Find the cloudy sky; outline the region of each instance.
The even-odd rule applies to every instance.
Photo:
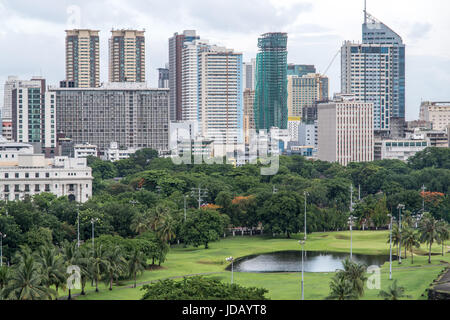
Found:
[[[108,54],[107,47],[110,30],[114,28],[134,28],[146,30],[147,51],[147,79],[151,86],[157,86],[157,68],[163,67],[168,60],[168,38],[175,32],[181,32],[186,29],[195,29],[203,39],[243,52],[245,61],[256,56],[258,35],[272,31],[289,32],[288,59],[290,63],[315,64],[319,72],[325,72],[344,40],[360,41],[363,18],[363,0],[150,0],[0,0],[0,88],[8,75],[16,75],[26,79],[34,75],[42,75],[55,85],[65,78],[65,34],[64,29],[76,27],[101,30],[101,81],[107,81]],[[450,18],[450,0],[368,0],[368,11],[400,34],[407,46],[407,119],[417,119],[421,100],[450,100]],[[338,56],[327,73],[330,78],[331,86],[330,94],[340,91],[340,60]],[[2,89],[0,89],[0,105],[3,105]]]

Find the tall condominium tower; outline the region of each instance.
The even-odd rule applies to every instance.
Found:
[[[83,29],[85,30],[75,29],[77,30],[66,30],[66,81],[73,82],[74,86],[82,88],[97,87],[100,85],[100,69],[99,36],[99,31]]]
[[[329,91],[328,87],[328,78],[319,74],[314,73],[301,76],[293,75],[288,75],[288,103],[289,117],[302,117],[305,113],[303,108],[316,106],[317,102],[328,99],[328,95]]]
[[[254,111],[254,103],[255,91],[247,88],[244,91],[243,95],[244,103],[243,129],[244,133],[245,143],[248,144],[250,143],[251,134],[251,130],[255,130]]]
[[[373,103],[357,102],[354,95],[342,95],[337,97],[332,101],[318,105],[318,158],[323,161],[333,162],[337,162],[345,166],[352,162],[370,162],[374,160],[374,141],[373,118]]]
[[[392,80],[390,84],[393,100],[390,106],[391,112],[391,117],[405,119],[405,87],[406,83],[405,78],[405,45],[401,37],[389,27],[365,11],[364,12],[365,16],[364,23],[362,28],[363,44],[369,44],[392,45],[392,70],[390,71]]]
[[[256,63],[256,59],[251,59],[251,61],[246,63],[245,61],[243,64],[243,89],[249,89],[254,91],[256,86],[255,79]]]
[[[215,144],[232,145],[239,143],[243,143],[243,101],[242,78],[242,53],[238,53],[226,48],[215,46],[211,46],[206,50],[199,52],[198,57],[198,64],[199,68],[198,79],[198,90],[199,94],[198,99],[198,117],[202,135],[208,139],[213,140]]]
[[[175,33],[173,37],[169,39],[169,80],[170,96],[169,100],[171,121],[182,121],[182,52],[185,43],[200,39],[195,30],[186,30],[181,34]]]
[[[166,66],[166,68],[159,68],[158,71],[158,88],[169,88],[169,70]]]
[[[255,104],[254,108],[255,124],[257,130],[270,130],[273,126],[286,131],[288,125],[288,113],[287,100],[288,96],[287,87],[287,42],[288,38],[287,33],[265,33],[258,40],[258,46],[260,51],[257,56],[256,77]]]
[[[145,58],[145,31],[129,30],[112,30],[109,42],[109,82],[145,82],[146,65]]]

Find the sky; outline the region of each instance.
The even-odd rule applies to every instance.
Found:
[[[147,80],[150,86],[157,87],[157,68],[164,67],[168,60],[168,40],[174,33],[194,29],[203,39],[207,39],[212,43],[228,47],[243,53],[245,62],[256,56],[258,35],[268,32],[287,32],[289,37],[288,44],[288,62],[299,64],[314,64],[319,72],[324,73],[330,78],[330,96],[340,91],[340,56],[329,66],[345,40],[361,41],[364,0],[151,0],[0,0],[0,106],[3,105],[3,84],[9,75],[16,75],[26,80],[34,76],[43,76],[52,85],[56,85],[65,78],[65,29],[86,28],[100,30],[101,56],[101,82],[108,81],[108,41],[111,29],[128,28],[146,30],[147,70]],[[367,0],[367,11],[401,35],[406,45],[406,104],[407,120],[414,120],[418,118],[421,100],[450,101],[450,20],[447,15],[450,10],[450,0]]]

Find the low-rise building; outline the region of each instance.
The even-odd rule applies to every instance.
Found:
[[[430,141],[425,139],[391,139],[387,140],[375,141],[374,158],[376,160],[397,160],[406,161],[417,153],[422,151],[430,146]]]
[[[117,142],[113,142],[109,145],[111,146],[106,150],[105,155],[105,160],[108,161],[114,162],[127,159],[132,155],[134,154],[139,150],[131,148],[127,149],[119,148],[119,146]]]
[[[78,159],[79,158],[86,158],[90,156],[97,157],[98,155],[98,149],[96,145],[92,145],[88,143],[84,143],[86,144],[78,144],[74,145],[74,157]]]

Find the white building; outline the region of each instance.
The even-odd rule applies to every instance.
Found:
[[[425,139],[402,139],[398,140],[394,139],[393,140],[389,139],[390,140],[384,140],[376,141],[375,144],[374,159],[377,160],[386,160],[384,159],[406,161],[417,153],[422,151],[430,146],[430,141]]]
[[[8,140],[0,136],[0,166],[14,166],[17,162],[20,154],[33,154],[34,150],[33,146],[28,144],[11,142],[7,141]]]
[[[299,141],[299,128],[301,125],[301,117],[289,117],[288,120],[288,129],[291,142],[292,141]]]
[[[314,124],[311,124],[303,123],[299,126],[298,131],[298,140],[297,140],[301,146],[313,146],[316,150],[318,147],[318,123],[316,120]]]
[[[323,161],[333,162],[337,162],[345,166],[352,162],[370,162],[374,160],[374,156],[373,103],[365,103],[356,101],[355,97],[351,95],[339,95],[332,101],[318,105],[318,158]]]
[[[15,161],[0,163],[0,199],[6,201],[22,200],[44,192],[52,193],[59,197],[68,196],[70,200],[77,201],[83,203],[89,200],[92,196],[92,170],[87,165],[86,159],[73,159],[65,157],[57,157],[53,159],[46,159],[44,155],[27,153],[28,148],[26,148],[14,158]]]
[[[424,102],[421,104],[420,115],[420,120],[423,121],[431,122],[433,126],[433,130],[438,131],[445,131],[450,124],[450,102]]]
[[[106,150],[105,155],[105,160],[108,161],[114,162],[127,159],[132,155],[134,154],[139,150],[130,148],[128,149],[120,149],[117,142],[111,142],[110,147]]]
[[[74,146],[74,155],[76,159],[82,158],[86,158],[90,156],[97,157],[98,155],[98,149],[96,145],[92,145],[88,143],[84,143],[86,144],[78,144]]]

